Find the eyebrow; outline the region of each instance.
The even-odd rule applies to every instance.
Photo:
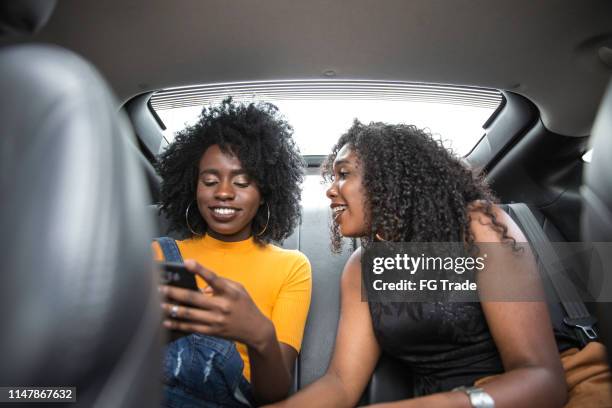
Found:
[[[333,165],[334,167],[345,164],[353,164],[347,159],[339,159],[341,160],[334,161]]]
[[[205,169],[201,171],[200,170],[199,176],[201,176],[205,174],[210,174],[219,176],[220,175],[220,171],[216,169]],[[244,169],[238,169],[234,170],[231,170],[230,173],[232,176],[241,175],[248,175],[247,171]]]

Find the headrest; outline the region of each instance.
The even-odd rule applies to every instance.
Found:
[[[149,198],[146,189],[146,182],[131,142],[132,134],[126,117],[117,112],[118,103],[95,68],[75,54],[59,47],[28,44],[4,47],[0,53],[0,93],[8,103],[0,103],[0,189],[3,193],[0,203],[0,243],[3,265],[0,275],[0,310],[11,312],[3,315],[0,342],[0,384],[49,386],[64,384],[77,387],[80,406],[115,407],[154,406],[159,404],[156,391],[159,387],[159,339],[161,334],[159,304],[150,251],[153,221],[146,209]]]
[[[30,35],[39,31],[46,23],[50,17],[56,5],[56,0],[6,0],[0,2],[0,36],[23,35]]]

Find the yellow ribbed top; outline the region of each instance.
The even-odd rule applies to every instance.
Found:
[[[245,288],[261,312],[273,322],[278,340],[291,346],[299,353],[311,295],[311,268],[308,259],[300,251],[283,249],[271,244],[262,247],[257,245],[252,238],[237,242],[224,242],[205,235],[204,237],[177,241],[183,259],[193,259],[219,275],[242,284]],[[250,380],[250,365],[246,345],[239,343],[235,343],[244,363],[244,376]],[[163,259],[161,248],[155,242],[153,246],[156,260]],[[197,283],[200,288],[206,287],[206,283],[198,275]]]

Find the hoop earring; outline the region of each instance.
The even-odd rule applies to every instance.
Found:
[[[185,212],[185,218],[186,224],[188,228],[191,233],[198,236],[202,236],[202,234],[195,232],[190,225],[188,219],[188,215],[191,205],[193,202],[194,201],[190,202]]]
[[[382,237],[379,233],[376,233],[375,236],[379,241],[385,242],[386,240],[383,238]]]
[[[269,223],[270,217],[270,207],[268,203],[266,201],[267,209],[267,220],[265,225],[262,231],[257,234],[257,236],[261,236],[267,229]]]

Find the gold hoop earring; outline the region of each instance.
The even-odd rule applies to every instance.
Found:
[[[257,234],[257,236],[261,236],[267,229],[269,223],[270,217],[270,207],[268,203],[266,201],[267,209],[267,220],[265,225],[262,231]]]
[[[188,219],[188,215],[191,205],[193,202],[194,201],[190,202],[186,209],[185,214],[185,218],[186,224],[190,232],[194,235],[198,236],[202,236],[202,234],[195,232],[190,225]]]
[[[386,240],[383,238],[382,237],[379,233],[376,233],[375,236],[379,241],[381,241],[385,242]]]

